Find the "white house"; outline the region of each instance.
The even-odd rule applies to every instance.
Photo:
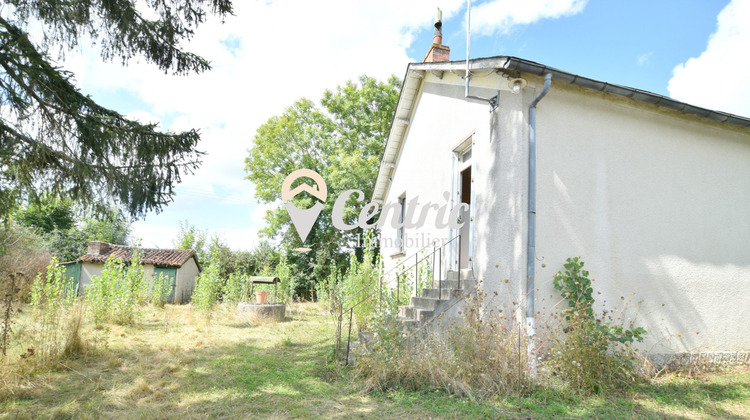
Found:
[[[454,271],[459,264],[467,277],[474,277],[485,291],[509,294],[524,306],[528,318],[542,317],[560,298],[551,281],[568,257],[580,256],[595,280],[598,302],[621,303],[623,299],[643,302],[629,314],[649,332],[644,348],[657,353],[696,352],[742,352],[750,349],[750,119],[689,105],[660,95],[586,78],[522,59],[502,56],[476,59],[465,61],[429,62],[436,56],[429,53],[426,62],[409,64],[373,194],[374,202],[416,204],[430,212],[423,227],[408,227],[419,213],[402,212],[407,228],[382,227],[380,244],[387,271],[431,241],[461,237],[445,247],[446,266]],[[447,204],[450,208],[462,202],[469,207],[459,218],[465,222],[461,230],[435,226],[436,207]],[[438,38],[432,48],[445,49]]]
[[[163,274],[171,279],[172,286],[168,301],[174,303],[185,303],[189,301],[195,286],[195,280],[201,270],[197,257],[193,250],[175,249],[159,249],[137,248],[140,253],[145,276],[150,280],[155,275]],[[125,264],[130,264],[135,248],[126,246],[97,241],[88,242],[88,252],[74,261],[66,264],[66,274],[78,283],[78,293],[83,294],[93,278],[101,275],[106,260],[111,257],[117,258]]]

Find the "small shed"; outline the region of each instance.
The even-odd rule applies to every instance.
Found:
[[[146,278],[151,281],[154,275],[162,274],[170,278],[173,283],[168,301],[172,303],[185,303],[189,301],[195,286],[196,278],[201,270],[200,264],[194,251],[187,249],[160,249],[138,248],[98,241],[90,241],[88,245],[87,253],[73,261],[65,264],[66,268],[66,274],[78,283],[78,294],[83,294],[93,278],[101,275],[105,263],[108,258],[113,257],[120,259],[124,264],[130,264],[134,249],[139,251]]]

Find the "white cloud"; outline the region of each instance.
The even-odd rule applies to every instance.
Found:
[[[173,248],[173,243],[172,242],[176,237],[179,230],[177,226],[172,227],[155,224],[151,224],[139,221],[132,224],[133,229],[131,236],[136,243],[139,242],[142,247],[149,248]]]
[[[638,66],[642,67],[643,66],[649,64],[651,58],[653,54],[653,52],[649,52],[641,55],[637,57],[637,62]]]
[[[734,0],[718,14],[718,23],[716,31],[710,36],[706,50],[698,57],[692,58],[675,67],[668,88],[671,97],[693,104],[745,116],[750,116],[750,80],[746,76],[750,71],[750,56],[747,52],[750,41],[750,0]]]
[[[494,0],[479,4],[471,10],[471,29],[472,33],[488,35],[499,33],[506,33],[516,26],[527,25],[543,19],[558,18],[578,14],[584,9],[588,0],[528,0],[524,1],[512,0]]]
[[[445,21],[453,16],[463,17],[466,5],[464,0],[414,1],[391,0],[369,1],[322,0],[317,2],[235,1],[235,14],[223,24],[213,18],[200,27],[186,48],[210,61],[213,67],[208,73],[183,76],[167,75],[143,60],[133,60],[126,66],[102,62],[97,49],[83,42],[80,51],[68,54],[63,65],[75,74],[78,85],[100,101],[103,96],[128,94],[151,107],[128,114],[143,121],[166,122],[170,131],[200,129],[202,136],[198,149],[207,152],[196,174],[185,176],[168,211],[173,216],[153,215],[135,225],[136,233],[144,238],[144,244],[155,243],[168,247],[177,230],[176,226],[160,228],[193,209],[201,209],[201,216],[225,214],[220,206],[244,206],[253,210],[253,185],[245,178],[244,161],[257,127],[301,97],[317,100],[323,92],[364,73],[384,80],[392,74],[401,77],[410,59],[406,52],[418,31],[431,31],[435,8],[441,6]],[[508,30],[511,26],[578,13],[585,6],[586,0],[544,0],[525,2],[496,0],[476,6],[472,11],[472,23],[477,29],[476,37]],[[196,227],[221,236],[236,248],[248,248],[257,242],[257,230],[262,227],[266,206],[258,205],[246,220],[225,220],[217,215],[213,226],[200,225]],[[217,206],[216,212],[207,208],[207,203]],[[225,227],[247,223],[234,230]]]

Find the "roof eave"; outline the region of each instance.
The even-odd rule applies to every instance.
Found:
[[[642,90],[620,85],[608,83],[570,73],[534,62],[510,56],[498,56],[470,60],[471,70],[488,69],[492,68],[507,71],[514,71],[541,76],[550,72],[555,83],[567,83],[594,90],[626,97],[638,101],[675,110],[683,113],[745,128],[750,127],[750,119],[729,113],[712,110],[688,104],[665,96]],[[396,150],[391,163],[395,164],[401,144],[409,128],[396,126],[403,114],[411,115],[421,89],[421,76],[414,76],[429,71],[466,71],[466,61],[450,61],[433,63],[410,63],[407,68],[399,99],[384,150],[373,192],[373,201],[384,200],[388,192],[391,176],[396,167],[386,167],[386,158],[391,156],[387,152]],[[412,78],[419,79],[419,86],[414,94],[405,99],[404,94],[407,84]]]

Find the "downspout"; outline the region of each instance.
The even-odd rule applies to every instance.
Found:
[[[534,302],[535,280],[535,227],[536,203],[536,106],[543,99],[550,89],[552,77],[551,73],[545,73],[543,89],[533,100],[529,106],[529,131],[528,184],[528,216],[527,259],[527,290],[526,321],[528,340],[528,353],[531,376],[536,376],[536,353],[534,336],[535,332]]]

